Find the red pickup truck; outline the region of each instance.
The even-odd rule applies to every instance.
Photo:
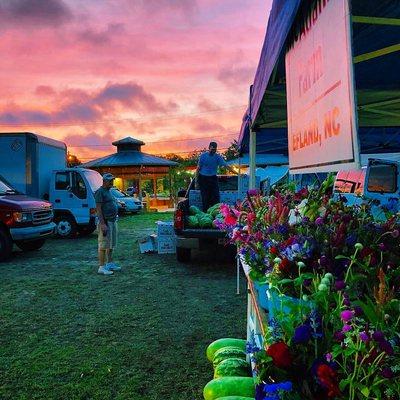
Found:
[[[4,261],[11,256],[14,242],[22,251],[27,251],[36,250],[43,246],[45,239],[53,234],[55,225],[52,221],[53,217],[53,212],[51,203],[24,195],[15,190],[4,178],[0,176],[0,261]]]

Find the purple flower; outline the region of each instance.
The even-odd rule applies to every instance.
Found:
[[[351,321],[354,315],[352,311],[348,310],[344,310],[346,311],[341,312],[340,316],[341,316],[342,321],[347,322]]]
[[[377,342],[381,342],[381,341],[385,340],[385,336],[384,336],[383,332],[379,331],[375,331],[372,335],[373,340]]]
[[[319,226],[322,225],[323,225],[324,221],[322,217],[318,217],[317,219],[316,217],[315,224]]]
[[[333,358],[332,353],[327,353],[325,356],[325,357],[327,361],[328,362],[330,363],[331,362]]]
[[[355,306],[354,309],[354,314],[356,317],[360,317],[364,314],[362,308],[359,306]]]
[[[345,324],[344,323],[342,330],[343,333],[349,332],[352,328],[351,325]]]
[[[396,229],[392,231],[391,234],[392,237],[395,238],[399,237],[400,233],[399,230]]]
[[[319,260],[320,265],[323,267],[324,267],[328,264],[328,260],[326,256],[324,255],[322,255]]]
[[[294,332],[293,341],[295,344],[306,343],[310,340],[311,336],[311,327],[308,325],[303,324],[297,327]]]
[[[393,378],[394,374],[390,367],[384,367],[381,372],[382,377],[389,379]]]
[[[346,237],[346,241],[345,241],[348,246],[354,246],[354,245],[357,241],[357,235],[354,233],[352,233]]]
[[[251,190],[247,190],[249,191],[247,192],[249,196],[255,196],[259,194],[259,191],[256,189],[249,189]]]
[[[382,252],[386,250],[386,247],[384,243],[379,243],[378,247],[381,252],[382,250]]]
[[[345,281],[341,280],[339,280],[335,282],[335,289],[338,291],[345,289],[346,285]]]
[[[334,339],[339,342],[343,341],[345,338],[345,337],[344,333],[340,331],[336,331],[334,334]]]
[[[359,336],[362,341],[364,342],[368,342],[369,338],[368,334],[364,331],[362,332],[361,332]]]
[[[343,301],[343,304],[348,307],[352,306],[351,305],[351,303],[349,299],[347,298],[346,297]]]
[[[388,341],[384,340],[383,340],[379,342],[379,346],[382,352],[383,351],[389,355],[393,355],[394,353],[393,347],[391,345]]]

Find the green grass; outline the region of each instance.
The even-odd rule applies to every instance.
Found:
[[[171,213],[151,213],[125,217],[120,220],[120,243],[114,259],[123,267],[123,271],[110,277],[97,275],[97,244],[96,235],[72,240],[50,239],[40,251],[29,253],[15,251],[13,259],[0,265],[0,399],[73,399],[202,400],[202,388],[212,377],[212,368],[205,356],[205,349],[210,342],[221,337],[246,337],[246,305],[245,282],[241,280],[241,295],[235,295],[236,278],[234,262],[220,260],[216,254],[197,254],[189,265],[178,264],[174,255],[140,254],[137,239],[151,232],[155,227],[155,221],[172,219]]]

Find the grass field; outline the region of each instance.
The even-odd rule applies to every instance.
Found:
[[[202,387],[212,378],[212,368],[205,356],[205,349],[210,342],[221,337],[246,337],[246,305],[245,282],[241,280],[241,295],[235,295],[236,282],[234,261],[223,261],[216,255],[197,254],[189,265],[178,264],[174,255],[140,254],[137,239],[151,232],[157,220],[171,220],[171,213],[150,213],[125,217],[120,220],[120,242],[115,258],[124,270],[109,277],[97,275],[97,242],[94,234],[89,237],[70,240],[50,239],[40,251],[29,253],[15,252],[13,259],[0,265],[0,399],[96,399],[171,400],[202,400]]]

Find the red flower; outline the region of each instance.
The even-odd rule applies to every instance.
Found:
[[[290,268],[291,264],[289,260],[287,258],[283,258],[279,265],[279,270],[282,272],[286,273],[290,272]]]
[[[276,255],[279,253],[279,252],[277,248],[278,247],[272,246],[269,251],[270,251],[271,254]]]
[[[322,386],[328,390],[328,397],[333,398],[341,394],[338,386],[337,379],[337,375],[336,371],[326,364],[320,364],[317,368],[317,375],[318,379]]]
[[[292,363],[292,357],[289,351],[289,347],[283,342],[277,342],[268,347],[267,351],[266,351],[269,356],[272,357],[274,365],[278,367],[279,368],[285,369],[290,367]]]
[[[224,220],[224,223],[229,226],[233,226],[237,223],[237,219],[233,216],[229,214],[229,215],[226,216]]]

